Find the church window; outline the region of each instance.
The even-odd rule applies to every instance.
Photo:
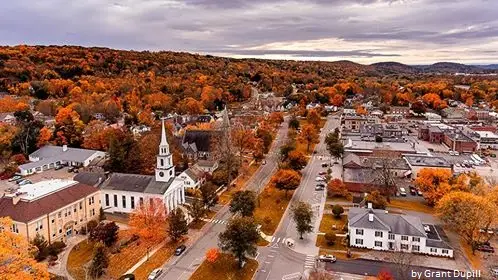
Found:
[[[162,159],[160,159],[160,165],[163,166],[164,166],[164,160]]]
[[[172,175],[172,171],[171,169],[169,173],[170,175],[171,177]]]

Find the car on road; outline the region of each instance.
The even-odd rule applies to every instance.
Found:
[[[322,262],[330,262],[335,263],[336,261],[336,257],[332,255],[328,254],[329,255],[320,255],[318,260]]]
[[[328,164],[326,163],[322,163],[321,166],[324,167],[328,167]]]
[[[322,175],[326,175],[327,173],[328,172],[322,171],[317,174]]]
[[[417,195],[419,196],[423,196],[423,194],[418,188],[417,190]]]
[[[326,186],[323,184],[317,184],[315,187],[315,191],[319,191],[324,190]]]
[[[149,274],[148,279],[149,280],[153,280],[158,279],[161,274],[162,274],[163,270],[161,268],[157,268],[155,269]]]
[[[186,250],[186,246],[182,244],[183,245],[178,246],[175,251],[175,256],[179,256]]]
[[[8,179],[8,182],[11,182],[16,181],[22,178],[22,176],[18,175],[16,175]]]
[[[75,169],[75,167],[71,166],[67,169],[67,171],[68,173],[73,172]]]
[[[407,194],[405,188],[401,187],[400,186],[399,191],[400,195],[402,196],[406,196]]]
[[[492,246],[486,245],[482,244],[484,245],[478,245],[477,248],[478,251],[493,253],[494,253],[494,248]]]
[[[29,184],[31,184],[33,183],[29,180],[23,180],[19,182],[18,185],[21,186]]]
[[[135,278],[134,274],[124,274],[126,275],[122,275],[118,280],[135,280]]]
[[[320,182],[324,182],[325,180],[326,179],[320,176],[317,176],[315,179],[315,181]]]
[[[414,196],[418,195],[417,194],[417,191],[414,187],[410,187],[410,194]]]

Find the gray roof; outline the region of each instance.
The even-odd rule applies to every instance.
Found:
[[[212,167],[216,165],[216,161],[210,160],[199,160],[196,164],[199,166],[208,167]]]
[[[404,157],[408,163],[412,166],[418,166],[439,167],[444,167],[451,168],[452,165],[445,159],[441,157],[420,156],[414,155],[405,155]]]
[[[66,151],[63,151],[63,147],[58,146],[46,145],[34,152],[29,155],[30,157],[41,158],[39,159],[55,158],[60,160],[69,161],[82,162],[84,161],[96,153],[101,151],[86,149],[74,148],[68,147]]]
[[[160,194],[164,194],[174,180],[172,177],[169,182],[158,182],[155,180],[155,176],[149,175],[130,174],[118,173],[112,173],[108,180],[105,181],[101,188],[105,190],[113,190],[135,192],[143,193]]]
[[[348,213],[349,225],[350,227],[359,228],[364,228],[382,230],[386,230],[393,234],[424,237],[427,237],[420,218],[413,216],[387,213],[383,210],[359,208],[350,208]],[[368,219],[371,212],[374,216],[374,221],[370,222]]]
[[[73,179],[74,180],[81,183],[88,185],[95,186],[100,184],[104,182],[106,178],[105,174],[104,173],[90,172],[80,172],[75,175]]]
[[[203,174],[202,170],[200,170],[194,166],[191,167],[184,171],[186,174],[188,176],[196,182],[197,182],[202,178]]]

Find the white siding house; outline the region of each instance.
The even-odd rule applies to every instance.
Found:
[[[349,246],[376,250],[393,251],[400,251],[447,257],[453,258],[453,249],[446,244],[441,238],[433,225],[423,225],[418,217],[406,215],[391,214],[386,211],[367,208],[350,208],[348,215]]]

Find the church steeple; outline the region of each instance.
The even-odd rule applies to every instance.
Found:
[[[161,119],[162,122],[161,141],[159,145],[159,154],[157,157],[157,161],[155,173],[156,181],[163,182],[167,182],[175,176],[174,171],[174,167],[171,154],[169,149],[169,145],[167,141],[164,120],[164,118]]]

